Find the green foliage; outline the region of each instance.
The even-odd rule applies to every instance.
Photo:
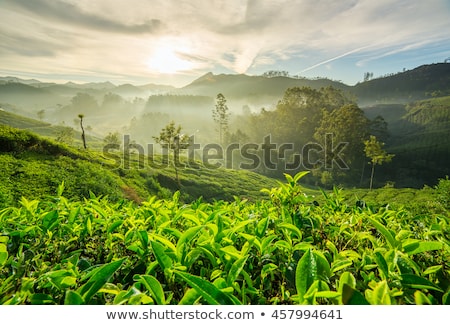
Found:
[[[65,183],[60,185],[55,196],[42,201],[22,199],[17,207],[10,207],[0,210],[0,304],[443,304],[448,303],[450,279],[449,266],[448,213],[432,213],[420,217],[402,208],[374,208],[367,206],[355,206],[345,203],[341,190],[325,193],[319,204],[306,194],[298,183],[307,173],[300,173],[294,176],[286,175],[286,182],[268,191],[269,199],[252,202],[245,200],[206,202],[198,200],[188,204],[181,202],[179,191],[167,199],[150,198],[139,205],[125,201],[114,202],[94,195],[81,201],[67,199],[63,196]]]
[[[442,205],[445,209],[450,210],[450,180],[448,176],[444,179],[440,179],[437,186],[436,187],[436,193],[438,202]]]
[[[380,165],[386,162],[390,162],[395,155],[393,154],[389,154],[383,149],[384,143],[379,142],[375,136],[371,135],[369,139],[364,142],[364,151],[366,155],[371,161],[372,169],[370,181],[370,189],[372,189],[373,180],[374,172],[375,165]]]

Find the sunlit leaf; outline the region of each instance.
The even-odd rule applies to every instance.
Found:
[[[411,256],[412,255],[420,253],[434,250],[438,250],[442,249],[442,243],[440,242],[432,241],[428,242],[422,241],[414,241],[403,246],[403,248],[404,252]]]
[[[166,305],[164,291],[160,282],[154,277],[150,275],[134,275],[134,280],[144,285],[158,305]]]
[[[116,272],[122,264],[126,258],[123,258],[118,260],[101,266],[96,269],[92,274],[89,279],[87,283],[86,283],[77,290],[77,292],[83,299],[85,303],[89,303],[91,299],[104,284],[106,284],[115,271]]]

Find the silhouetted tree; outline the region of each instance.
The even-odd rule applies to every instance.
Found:
[[[229,117],[230,115],[228,106],[226,104],[226,100],[223,94],[220,93],[217,95],[215,108],[213,111],[213,117],[214,121],[218,124],[219,140],[220,144],[223,144],[224,137],[226,132],[228,128],[228,123]]]

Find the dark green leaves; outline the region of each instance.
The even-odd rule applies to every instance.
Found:
[[[77,290],[78,295],[83,299],[84,303],[88,304],[94,295],[106,284],[113,274],[113,273],[117,271],[122,264],[126,258],[122,258],[122,259],[103,265],[93,270],[87,277],[89,280],[82,286]],[[78,299],[72,293],[70,299]]]
[[[211,283],[197,276],[192,275],[188,273],[178,271],[174,271],[176,275],[197,291],[206,302],[212,305],[234,305],[239,302],[232,298],[229,295],[224,293],[219,289]]]

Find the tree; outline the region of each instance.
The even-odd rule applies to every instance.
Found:
[[[316,129],[314,137],[319,143],[326,144],[327,148],[320,153],[322,162],[325,162],[325,169],[332,168],[329,170],[334,180],[342,180],[346,179],[352,181],[355,179],[358,170],[357,166],[361,166],[363,162],[362,157],[364,150],[364,146],[363,142],[368,136],[369,121],[362,110],[355,104],[349,104],[330,111],[324,110],[320,124]],[[337,168],[334,168],[333,160],[338,157],[333,156],[333,147],[338,148],[340,144],[346,144],[342,151],[338,153],[344,164],[351,169],[343,168],[338,163]],[[332,135],[332,142],[326,139]]]
[[[82,132],[81,136],[83,143],[84,150],[85,149],[87,149],[86,140],[85,131],[83,126],[83,122],[84,114],[79,114],[78,116],[80,120],[80,125]]]
[[[106,144],[104,145],[113,145],[117,148],[120,148],[121,141],[120,140],[120,134],[117,132],[109,132],[102,141]]]
[[[370,134],[375,136],[378,139],[383,142],[387,141],[389,137],[388,124],[382,116],[378,115],[374,119],[370,121],[369,130],[370,128]]]
[[[98,110],[98,104],[96,99],[92,95],[85,93],[77,93],[71,100],[71,102],[72,106],[76,109],[82,109],[86,111],[94,111]]]
[[[180,165],[179,158],[179,154],[181,150],[187,149],[190,143],[188,136],[181,133],[182,126],[175,127],[175,123],[176,122],[172,121],[162,129],[158,137],[153,137],[155,141],[161,145],[165,149],[169,152],[172,150],[174,154],[174,166],[176,174],[176,179],[179,186],[180,184],[177,167]]]
[[[56,138],[54,139],[58,142],[63,143],[70,145],[73,143],[74,132],[74,129],[70,127],[62,126],[61,126],[56,133]]]
[[[364,82],[368,81],[373,78],[373,72],[365,72],[364,75]]]
[[[228,128],[228,123],[229,117],[230,115],[228,106],[226,104],[226,100],[223,94],[220,93],[217,95],[215,108],[213,111],[213,118],[215,122],[216,122],[218,126],[219,136],[219,143],[223,145],[224,136]]]
[[[370,182],[370,186],[369,188],[371,191],[373,182],[374,170],[376,164],[380,165],[386,162],[390,162],[395,155],[393,154],[389,154],[383,149],[384,143],[378,141],[375,136],[371,135],[369,140],[364,141],[365,148],[364,149],[366,156],[371,159],[370,163],[372,167]]]
[[[45,115],[45,111],[46,110],[42,109],[37,112],[37,117],[40,118],[38,119],[42,121]]]

